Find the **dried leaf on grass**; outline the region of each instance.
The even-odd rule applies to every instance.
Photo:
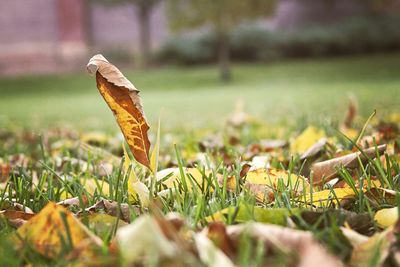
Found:
[[[11,165],[9,164],[1,163],[0,161],[0,182],[2,183],[7,181],[11,172]]]
[[[86,215],[88,216],[82,218],[82,220],[87,220],[89,227],[94,230],[94,231],[98,236],[103,237],[109,235],[115,228],[119,228],[124,226],[128,224],[116,217],[107,214],[101,213],[93,213],[91,214]]]
[[[186,183],[188,189],[192,189],[194,184],[195,185],[200,188],[206,189],[208,187],[213,185],[208,183],[207,179],[204,179],[204,175],[209,177],[212,171],[207,170],[203,173],[197,168],[183,168],[184,176],[185,177],[181,177],[180,168],[168,168],[157,172],[156,177],[157,181],[162,181],[162,184],[168,188],[179,188],[179,184]]]
[[[109,195],[109,184],[104,180],[100,180],[96,178],[81,178],[80,177],[79,182],[85,190],[86,192],[89,196],[100,195],[106,197],[110,196]],[[60,197],[61,201],[57,203],[64,206],[70,206],[76,204],[76,200],[74,196],[72,196],[70,192],[64,191],[60,194],[62,195]],[[86,197],[82,197],[83,203],[81,204],[84,204]]]
[[[188,251],[182,250],[179,248],[178,244],[167,238],[157,221],[152,217],[148,215],[143,215],[132,224],[120,228],[117,232],[117,240],[120,253],[126,266],[133,266],[136,264],[141,264],[145,266],[153,264],[156,266],[162,263],[162,266],[187,266],[193,263],[194,259]]]
[[[342,227],[340,228],[344,236],[346,237],[353,247],[359,246],[360,244],[365,243],[368,239],[368,237],[357,232],[353,230],[346,227]]]
[[[92,157],[101,158],[105,161],[112,164],[114,166],[118,166],[122,159],[112,154],[108,151],[99,147],[95,147],[83,142],[79,142],[78,144],[75,143],[71,146],[76,146],[77,153],[79,157],[86,159],[88,159],[89,154]]]
[[[327,138],[322,138],[319,140],[308,149],[301,155],[300,160],[304,160],[312,157],[316,157],[317,156],[323,152],[327,143]]]
[[[85,206],[88,204],[88,200],[86,196],[84,195],[80,196],[82,197],[74,197],[62,200],[56,204],[66,207],[75,206],[81,206],[81,205]]]
[[[125,172],[128,176],[128,196],[130,201],[133,202],[140,200],[141,204],[145,207],[148,207],[149,203],[150,192],[147,186],[137,178],[136,174],[133,168],[131,167],[133,166],[129,156],[124,145],[123,149],[124,153],[124,170]]]
[[[21,245],[28,243],[40,253],[45,256],[51,258],[57,257],[63,250],[67,249],[71,250],[82,242],[89,240],[91,242],[83,249],[89,253],[94,249],[97,248],[103,243],[95,236],[70,212],[63,207],[54,203],[50,203],[45,207],[39,213],[17,230],[15,240]]]
[[[348,109],[343,122],[343,127],[348,129],[349,127],[350,129],[356,116],[358,111],[358,107],[357,98],[353,95],[352,94],[349,98],[349,102]]]
[[[364,266],[390,266],[388,265],[384,265],[384,263],[388,258],[392,252],[396,252],[396,250],[392,250],[391,248],[396,245],[397,239],[399,232],[398,225],[390,227],[384,231],[376,234],[365,241],[354,247],[351,258],[350,263],[351,266],[363,267]],[[398,266],[397,264],[392,266]]]
[[[250,117],[244,110],[244,102],[240,99],[238,99],[235,104],[235,109],[234,111],[227,120],[227,124],[230,126],[237,128],[242,127],[245,123],[249,121]]]
[[[368,161],[368,158],[375,158],[377,151],[380,156],[386,151],[386,145],[381,145],[376,148],[373,147],[363,150],[363,153],[357,152],[347,155],[329,160],[321,162],[315,163],[311,168],[312,173],[313,177],[313,184],[320,184],[328,181],[336,176],[340,167],[355,168],[359,166],[358,158],[360,158],[361,162],[365,162]]]
[[[84,211],[87,212],[91,214],[100,213],[105,213],[112,216],[117,217],[118,217],[124,221],[129,223],[131,220],[131,213],[132,211],[136,213],[136,215],[139,215],[140,213],[138,208],[133,206],[131,208],[128,204],[124,203],[120,203],[103,199],[99,201],[95,204]],[[79,211],[78,216],[84,216],[81,211],[80,213]]]
[[[297,216],[295,215],[291,217],[294,222],[301,228],[305,223],[317,229],[329,229],[336,226],[343,226],[353,230],[365,236],[372,236],[375,232],[375,226],[372,218],[369,213],[358,213],[352,212],[342,209],[331,209],[323,211],[317,212],[319,211],[304,210]]]
[[[17,228],[21,226],[27,222],[29,220],[35,216],[35,214],[33,213],[29,213],[21,211],[9,210],[4,210],[0,211],[0,217],[7,219],[10,224],[14,227]]]
[[[326,137],[326,135],[324,131],[313,126],[309,126],[297,137],[292,141],[290,145],[290,149],[291,153],[295,153],[302,154],[304,153],[311,147],[321,139]]]
[[[298,201],[317,207],[329,207],[333,205],[334,206],[340,206],[340,202],[345,199],[352,198],[354,198],[355,194],[355,192],[350,188],[336,188],[334,189],[330,189],[314,192],[310,195],[311,194],[304,194],[306,195],[300,197]]]
[[[197,249],[199,253],[199,256],[201,260],[206,266],[215,267],[225,266],[228,267],[233,267],[235,266],[232,262],[227,256],[227,255],[215,246],[214,244],[206,235],[202,234],[196,234],[194,238]]]
[[[398,207],[394,207],[392,208],[382,209],[376,212],[375,216],[374,218],[378,226],[382,228],[385,228],[389,227],[393,225],[397,222],[398,218]]]
[[[86,191],[90,196],[94,196],[95,194],[96,193],[105,196],[109,196],[109,184],[104,180],[100,180],[96,178],[92,178],[84,179],[86,178],[81,178],[80,181]]]
[[[88,73],[96,75],[97,86],[101,94],[113,112],[124,136],[136,160],[140,163],[149,168],[150,168],[150,161],[149,156],[150,142],[147,134],[149,127],[144,114],[140,97],[139,92],[129,80],[113,65],[108,62],[102,55],[99,54],[92,57],[87,66]]]
[[[283,253],[286,257],[287,262],[289,265],[305,267],[308,266],[343,266],[340,260],[331,255],[316,241],[310,232],[305,232],[301,231],[274,225],[270,225],[258,223],[250,223],[238,225],[228,226],[226,231],[228,236],[233,244],[238,247],[239,242],[243,235],[247,236],[254,240],[258,240],[262,242],[264,251],[264,263],[271,261],[276,253]]]
[[[32,213],[33,215],[33,211],[28,207],[19,203],[18,203],[11,201],[3,200],[3,202],[1,204],[1,209],[4,210],[17,211],[21,211],[27,213]]]
[[[358,104],[357,99],[354,95],[350,95],[349,98],[349,103],[347,111],[343,121],[340,127],[340,131],[347,137],[353,140],[355,140],[359,135],[359,131],[353,128],[352,129],[353,124],[358,112]]]
[[[290,189],[291,193],[296,196],[303,194],[303,192],[309,192],[310,186],[308,181],[305,177],[290,173],[284,170],[274,169],[269,169],[262,168],[252,171],[248,171],[244,178],[245,185],[250,191],[254,193],[258,201],[263,202],[270,202],[274,200],[274,192],[280,190],[279,185],[283,185],[285,189]]]

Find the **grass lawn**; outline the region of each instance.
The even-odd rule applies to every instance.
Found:
[[[110,111],[96,89],[95,80],[84,73],[61,76],[43,76],[0,79],[0,256],[0,266],[263,266],[399,266],[400,148],[400,121],[396,115],[386,122],[371,121],[364,127],[365,118],[376,109],[381,117],[399,113],[400,93],[400,53],[349,58],[282,62],[252,65],[234,65],[234,80],[229,84],[220,84],[215,67],[171,68],[126,72],[142,93],[145,111],[153,127],[150,133],[152,156],[147,155],[145,134],[128,126],[130,137],[135,139],[131,153],[122,148],[123,140],[116,134],[104,134],[100,131],[119,131]],[[345,139],[332,122],[342,120],[347,111],[349,93],[357,97],[361,115],[357,123],[340,129],[352,138]],[[219,127],[233,110],[238,99],[243,100],[247,112],[265,121],[245,120],[241,126],[229,124]],[[163,130],[157,144],[154,124],[161,112]],[[71,125],[82,130],[79,134],[67,128],[47,129],[52,125]],[[150,161],[148,168],[137,163],[133,158]],[[306,121],[321,122],[326,125],[311,125],[304,130]],[[281,130],[288,132],[290,137],[272,133]],[[84,130],[100,130],[94,134]]]
[[[244,101],[246,111],[269,122],[286,121],[301,118],[312,120],[341,119],[347,107],[349,93],[357,96],[361,115],[368,116],[375,108],[381,116],[399,110],[400,93],[400,54],[387,54],[347,58],[342,58],[277,62],[266,64],[238,64],[233,67],[234,80],[228,84],[223,84],[218,81],[216,67],[210,66],[190,68],[168,67],[147,71],[137,70],[124,70],[125,74],[141,91],[147,117],[152,125],[161,116],[164,127],[183,125],[190,127],[199,125],[206,126],[219,126],[232,111],[238,98]],[[11,123],[31,128],[38,128],[49,125],[71,125],[85,129],[116,129],[113,117],[96,89],[94,78],[87,75],[83,73],[58,76],[43,76],[0,78],[0,125]]]

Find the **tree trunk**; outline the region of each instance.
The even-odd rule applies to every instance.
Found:
[[[89,48],[91,49],[94,43],[93,32],[92,13],[92,2],[89,0],[85,1],[84,2],[84,27],[86,39],[86,43]]]
[[[150,39],[150,19],[151,7],[145,5],[138,8],[139,30],[139,43],[140,41],[139,50],[139,62],[140,66],[145,67],[149,65],[150,59],[150,50],[151,52],[150,44],[151,46]]]
[[[230,54],[229,35],[225,32],[219,32],[218,35],[218,61],[221,81],[226,82],[230,81],[232,77],[231,76],[230,58]]]

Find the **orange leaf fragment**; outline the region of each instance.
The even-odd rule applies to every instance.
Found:
[[[150,144],[147,133],[150,128],[144,114],[139,92],[129,80],[113,65],[108,62],[102,55],[98,54],[91,58],[87,66],[88,73],[96,75],[97,88],[110,108],[113,112],[118,124],[133,155],[138,162],[149,168],[150,168],[149,152]]]

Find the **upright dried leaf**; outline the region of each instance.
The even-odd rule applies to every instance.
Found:
[[[98,54],[91,58],[87,66],[87,69],[90,74],[95,74],[98,89],[101,94],[114,114],[124,136],[136,160],[140,163],[149,168],[150,168],[149,155],[150,144],[147,133],[149,129],[143,110],[140,97],[139,92],[127,78],[113,65],[108,62],[102,55]]]
[[[352,94],[349,98],[349,104],[347,112],[343,123],[343,127],[346,128],[351,128],[352,125],[355,118],[357,114],[358,108],[357,98],[353,95]]]

